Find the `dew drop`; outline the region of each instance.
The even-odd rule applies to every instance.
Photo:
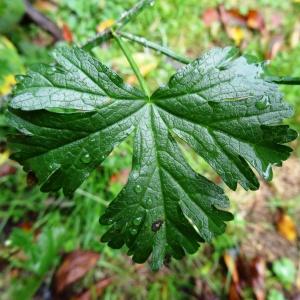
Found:
[[[136,185],[134,189],[136,193],[141,193],[142,189],[143,188],[139,185]]]
[[[130,228],[130,230],[129,230],[131,235],[136,235],[137,233],[137,229],[135,228]]]
[[[23,80],[24,80],[25,76],[21,75],[16,75],[15,78],[17,82],[19,82]]]
[[[151,207],[152,205],[152,200],[149,198],[145,200],[145,203],[147,207]]]
[[[137,217],[133,220],[133,224],[137,226],[141,224],[142,218],[143,217]]]
[[[89,153],[85,153],[81,158],[81,162],[83,162],[85,164],[89,163],[91,161],[91,157]]]
[[[112,224],[113,223],[113,219],[111,218],[107,220],[108,225],[109,224]]]
[[[49,67],[49,69],[45,72],[49,75],[51,75],[55,73],[56,72],[56,68],[54,67]]]
[[[155,2],[155,0],[154,0],[150,2],[150,6],[154,6]]]
[[[262,96],[264,97],[259,101],[258,100],[255,104],[255,107],[259,110],[263,110],[270,106],[270,104],[267,97],[266,96]]]

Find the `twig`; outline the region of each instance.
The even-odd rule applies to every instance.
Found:
[[[88,51],[92,49],[94,47],[101,44],[106,41],[112,38],[113,37],[112,32],[112,30],[115,30],[120,29],[125,26],[125,25],[139,14],[146,6],[151,5],[152,2],[153,4],[153,0],[142,0],[137,3],[137,4],[127,11],[122,14],[120,18],[116,21],[116,23],[109,28],[95,36],[95,37],[86,42],[82,47],[83,49]]]
[[[123,42],[121,37],[118,37],[118,35],[114,33],[113,32],[114,37],[116,40],[119,46],[127,59],[129,63],[139,82],[142,89],[148,97],[149,99],[150,97],[150,93],[146,83],[139,69],[130,52],[126,44]]]
[[[191,60],[178,54],[166,47],[160,45],[156,43],[150,41],[142,37],[137,36],[126,32],[118,31],[117,34],[131,41],[135,42],[144,46],[144,47],[152,49],[165,55],[173,59],[182,63],[187,64],[191,62]]]
[[[279,84],[292,85],[300,85],[300,77],[296,77],[274,76],[267,76],[263,78],[267,81],[268,81]]]
[[[48,18],[44,15],[35,9],[28,0],[23,0],[25,5],[26,11],[26,15],[35,23],[44,30],[51,34],[56,42],[57,41],[63,40],[63,36],[61,31],[59,27]]]

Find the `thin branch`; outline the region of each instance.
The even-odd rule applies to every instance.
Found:
[[[123,39],[116,34],[113,34],[115,39],[126,57],[129,63],[139,82],[141,87],[149,99],[150,97],[150,93],[146,83],[139,69],[130,52],[127,46],[122,40]]]
[[[28,0],[23,0],[25,5],[26,11],[26,15],[35,23],[44,30],[51,34],[56,42],[57,41],[63,40],[63,36],[62,32],[58,26],[48,18],[44,15],[35,9]]]
[[[144,46],[144,47],[152,49],[165,55],[173,59],[182,63],[187,64],[191,62],[191,60],[178,54],[166,47],[160,45],[156,43],[150,41],[142,37],[141,37],[125,32],[118,31],[117,34],[131,41],[135,42]]]
[[[276,76],[267,76],[263,78],[267,81],[270,81],[278,84],[293,85],[300,85],[300,77]]]
[[[83,49],[88,51],[92,49],[93,47],[97,46],[110,39],[113,37],[112,32],[114,30],[120,29],[133,19],[140,13],[142,12],[142,10],[153,3],[153,0],[142,0],[137,3],[137,4],[127,11],[122,14],[120,18],[116,21],[116,23],[106,30],[100,33],[93,38],[86,42],[82,47]]]

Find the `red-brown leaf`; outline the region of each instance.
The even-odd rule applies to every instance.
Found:
[[[76,250],[66,256],[61,265],[55,274],[54,279],[54,287],[57,294],[61,293],[71,285],[80,279],[95,266],[99,258],[99,254],[95,252],[90,251]]]

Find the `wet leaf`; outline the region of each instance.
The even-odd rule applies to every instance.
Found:
[[[57,65],[38,65],[18,83],[13,99],[10,103],[10,124],[20,132],[9,139],[16,160],[23,164],[26,170],[35,172],[43,191],[56,191],[62,188],[65,194],[72,194],[96,167],[100,165],[113,149],[131,134],[134,136],[132,169],[127,184],[109,206],[99,221],[104,225],[108,225],[109,229],[101,239],[114,249],[127,245],[134,261],[142,263],[152,254],[152,268],[157,269],[163,264],[165,255],[171,255],[178,259],[189,253],[197,251],[200,242],[208,241],[225,231],[227,221],[232,220],[232,214],[227,211],[229,202],[222,189],[193,170],[182,155],[177,140],[182,139],[210,164],[230,188],[236,189],[239,182],[245,189],[258,189],[259,182],[252,168],[267,180],[272,179],[272,165],[279,164],[288,158],[292,149],[284,144],[296,138],[298,134],[286,125],[281,125],[281,121],[292,114],[292,109],[284,100],[276,85],[264,80],[264,63],[259,63],[239,54],[236,48],[214,48],[173,75],[167,85],[160,87],[149,98],[140,90],[124,83],[118,75],[84,51],[76,47],[70,48],[65,47],[55,50],[54,55]],[[153,231],[151,225],[161,219],[162,224],[158,231]],[[60,108],[59,114],[48,110]]]
[[[102,279],[90,287],[89,289],[77,296],[72,297],[72,300],[91,300],[95,299],[95,296],[98,299],[100,299],[102,295],[105,290],[105,288],[109,286],[113,281],[113,279],[111,278],[104,278],[106,279]]]
[[[56,293],[61,293],[71,285],[86,275],[91,269],[95,267],[96,264],[99,259],[99,254],[91,251],[76,250],[66,256],[54,276],[54,285]]]

